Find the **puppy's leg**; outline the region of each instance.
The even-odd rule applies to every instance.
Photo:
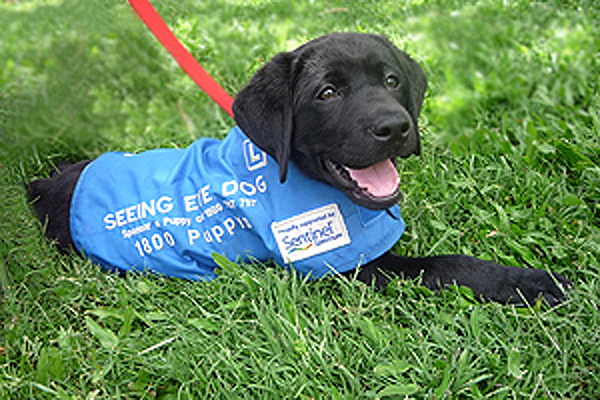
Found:
[[[71,239],[69,218],[70,214],[70,206],[73,192],[78,179],[81,173],[90,161],[84,161],[76,164],[62,163],[58,165],[56,170],[52,172],[51,177],[47,179],[42,179],[34,181],[28,184],[27,189],[29,199],[37,216],[46,227],[46,235],[55,241],[59,249],[64,252],[76,251],[75,247]]]
[[[374,283],[376,288],[384,289],[392,278],[397,277],[412,279],[421,277],[423,285],[431,289],[441,289],[449,285],[467,286],[472,289],[478,298],[495,301],[502,303],[519,305],[532,304],[541,296],[549,306],[555,306],[564,300],[566,290],[572,288],[572,283],[561,275],[554,273],[550,274],[544,270],[503,266],[493,262],[462,255],[452,255],[421,258],[412,258],[399,256],[389,252],[378,259],[362,267],[357,276],[358,279],[369,284]]]

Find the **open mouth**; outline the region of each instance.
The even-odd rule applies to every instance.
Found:
[[[356,203],[372,208],[388,208],[399,200],[400,196],[399,184],[400,180],[394,159],[385,159],[367,167],[358,169],[349,167],[327,158],[325,164],[335,180],[347,191],[351,191]]]

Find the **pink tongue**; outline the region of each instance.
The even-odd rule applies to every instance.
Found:
[[[356,181],[359,187],[366,190],[375,197],[386,197],[395,193],[399,184],[399,177],[398,172],[391,160],[387,159],[363,169],[355,169],[347,168],[353,180]]]

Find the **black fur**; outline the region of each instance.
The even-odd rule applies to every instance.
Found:
[[[69,218],[70,216],[70,207],[73,191],[83,169],[92,161],[88,160],[73,164],[68,162],[60,163],[52,173],[50,178],[37,180],[30,183],[27,188],[29,198],[33,203],[33,208],[37,216],[45,225],[45,231],[47,236],[54,240],[59,249],[64,252],[77,251],[75,246],[71,238]]]
[[[281,182],[286,180],[288,162],[292,161],[310,176],[339,188],[358,204],[375,209],[385,209],[396,203],[400,196],[399,192],[384,198],[374,198],[332,173],[332,162],[354,168],[363,168],[386,159],[404,158],[420,152],[418,120],[427,84],[424,72],[417,63],[382,36],[355,34],[332,34],[313,40],[292,52],[278,54],[257,72],[248,85],[241,90],[234,103],[235,121],[251,139],[278,162]],[[508,267],[469,256],[457,255],[417,258],[403,257],[389,253],[355,271],[344,273],[383,290],[394,277],[413,278],[420,277],[423,284],[433,290],[454,284],[470,287],[479,298],[521,305],[534,303],[540,296],[550,307],[560,303],[572,284],[561,275],[538,269]],[[69,208],[76,181],[87,162],[59,167],[59,171],[50,178],[32,182],[28,187],[29,195],[38,216],[46,225],[46,233],[64,251],[74,250],[69,231]]]
[[[367,198],[352,185],[346,185],[333,177],[327,165],[327,159],[354,168],[365,167],[387,158],[406,157],[420,153],[420,141],[418,119],[427,85],[427,79],[420,65],[382,36],[353,34],[332,34],[314,40],[289,53],[280,53],[258,71],[247,85],[238,94],[233,105],[236,121],[241,128],[255,143],[279,162],[281,182],[286,181],[287,163],[291,160],[311,177],[325,182],[343,191],[355,202],[369,208],[384,209],[397,203],[401,194],[383,199]],[[335,92],[334,98],[324,101],[317,96],[328,87]],[[384,82],[389,75],[396,77],[399,84],[397,88],[384,87]]]
[[[449,255],[420,258],[403,257],[389,252],[378,259],[366,265],[357,272],[352,271],[343,275],[350,276],[357,275],[357,279],[369,284],[373,284],[377,289],[385,289],[393,277],[413,279],[419,278],[422,284],[431,289],[442,289],[447,286],[452,285],[465,286],[471,288],[478,299],[490,300],[506,304],[513,304],[522,306],[535,304],[536,300],[541,297],[547,306],[556,306],[565,299],[564,291],[569,290],[572,285],[570,281],[558,273],[549,273],[541,269],[521,268],[500,265],[494,262],[488,261],[465,255]]]

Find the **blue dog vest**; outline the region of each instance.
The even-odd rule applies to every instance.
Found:
[[[218,253],[233,261],[273,260],[279,264],[291,266],[303,275],[318,278],[330,273],[342,273],[374,260],[389,250],[406,229],[398,205],[383,211],[373,211],[355,204],[340,191],[326,184],[310,178],[290,163],[286,183],[279,183],[278,163],[249,140],[239,128],[234,127],[224,140],[200,139],[185,149],[158,149],[137,154],[123,153],[106,153],[88,165],[81,175],[73,194],[70,216],[71,237],[80,252],[109,270],[130,270],[145,271],[193,280],[209,280],[215,277],[216,264],[211,254]]]

